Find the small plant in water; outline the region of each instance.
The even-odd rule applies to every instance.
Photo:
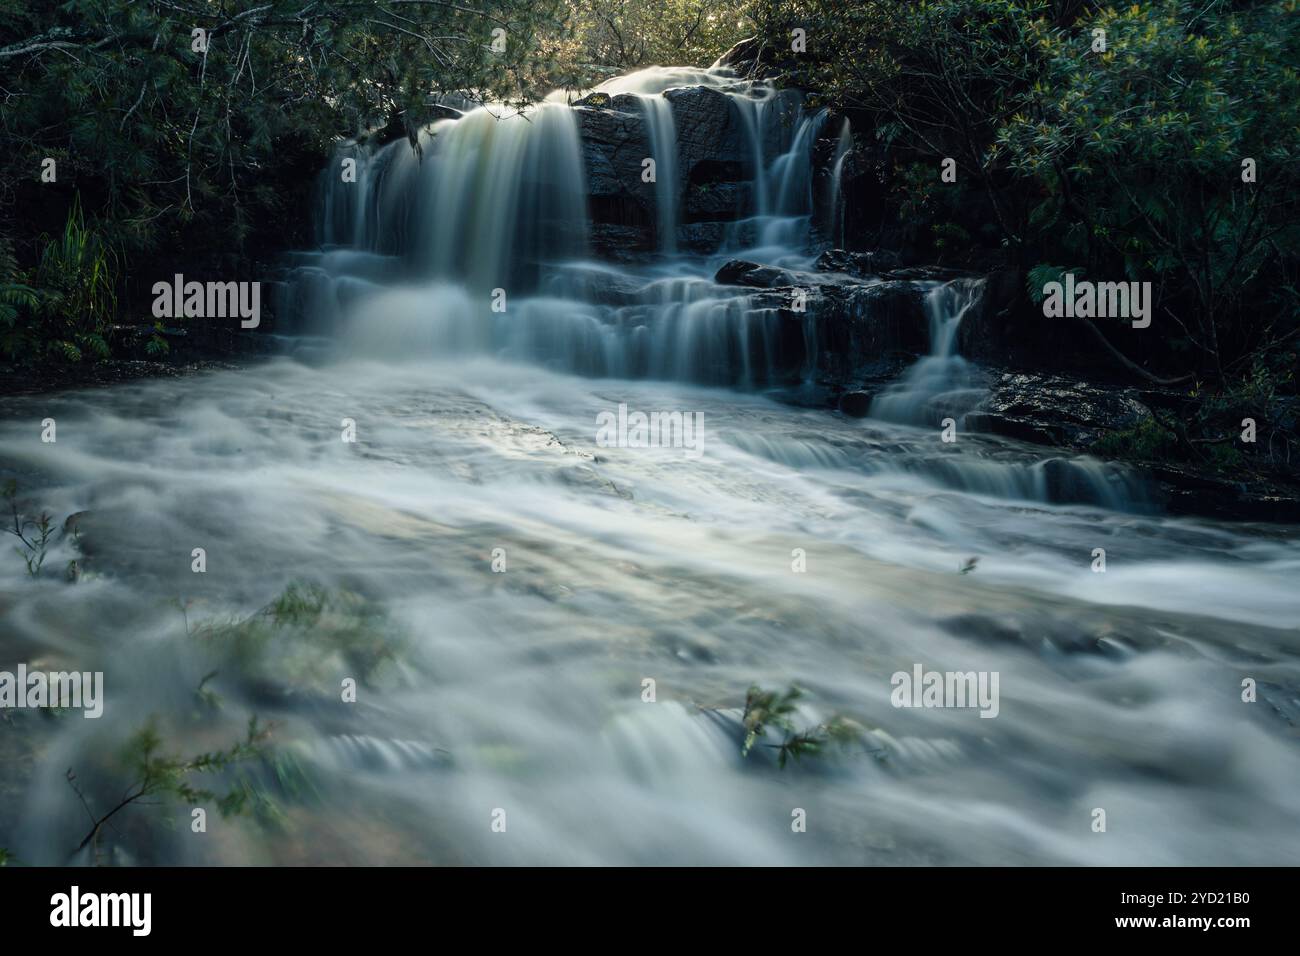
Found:
[[[17,487],[15,481],[10,480],[3,487],[3,496],[8,503],[11,514],[11,525],[5,528],[6,532],[15,536],[21,543],[22,547],[14,549],[24,560],[29,576],[37,577],[46,558],[49,542],[55,532],[51,516],[44,512],[37,518],[29,518],[21,513],[17,501]]]
[[[746,733],[741,753],[747,757],[754,745],[772,729],[782,732],[783,738],[780,743],[766,743],[767,747],[777,750],[777,766],[783,770],[790,756],[797,760],[809,756],[819,756],[831,744],[849,745],[861,738],[862,728],[850,719],[837,715],[822,723],[802,730],[796,730],[793,721],[798,702],[803,696],[803,691],[794,685],[783,693],[762,690],[755,685],[748,689],[742,720]]]
[[[127,787],[118,803],[100,816],[92,812],[71,768],[67,771],[66,778],[94,823],[77,848],[78,852],[94,841],[108,822],[123,809],[145,798],[173,798],[192,806],[214,800],[222,816],[236,815],[245,811],[249,796],[247,788],[237,786],[220,795],[191,783],[192,775],[218,773],[238,763],[261,755],[272,728],[261,726],[254,715],[249,720],[245,737],[225,750],[202,753],[189,758],[170,757],[163,752],[163,741],[153,722],[148,723],[131,738],[124,753],[124,762],[131,772],[134,782]]]

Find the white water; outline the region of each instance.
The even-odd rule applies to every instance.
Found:
[[[1092,461],[1045,462],[1042,450],[970,435],[946,446],[929,416],[968,400],[969,368],[952,347],[976,286],[960,282],[928,292],[933,349],[862,422],[774,401],[762,388],[798,389],[810,366],[772,316],[709,278],[722,260],[677,255],[622,268],[584,259],[577,146],[564,106],[550,104],[532,122],[469,117],[434,128],[421,164],[400,143],[365,158],[366,194],[326,191],[323,250],[298,257],[299,361],[0,403],[0,474],[57,517],[82,511],[82,581],[61,580],[73,541],[59,537],[41,579],[27,579],[17,555],[0,561],[0,670],[22,661],[106,672],[105,718],[18,716],[0,729],[0,844],[26,863],[65,863],[87,829],[86,811],[63,776],[71,766],[93,806],[110,805],[128,783],[109,757],[152,713],[172,751],[191,754],[231,743],[251,713],[274,722],[278,772],[255,766],[246,778],[275,812],[211,823],[202,839],[190,834],[188,808],[131,808],[101,838],[103,863],[931,864],[1235,864],[1292,862],[1300,851],[1298,548],[1293,529],[1222,525],[1147,514],[1133,477]],[[762,126],[780,104],[763,90],[736,90],[737,108],[755,122],[760,204],[732,238],[751,259],[806,265],[811,186],[799,159],[820,119],[804,115],[767,155]],[[760,750],[742,760],[734,712],[752,685],[807,688],[803,726],[842,712],[867,728],[861,748],[778,772]],[[1000,715],[891,707],[891,674],[914,666],[1000,673]],[[297,580],[327,588],[345,608],[261,645],[230,649],[202,625],[252,615]],[[704,452],[596,445],[598,414],[628,408],[704,414]],[[1099,505],[1048,503],[1047,468],[1071,470]],[[724,84],[718,73],[663,71],[624,79],[629,91],[655,96],[675,77]],[[194,692],[210,672],[221,707],[211,711]],[[361,678],[358,703],[340,702],[342,678]],[[490,311],[491,288],[511,288],[507,312]],[[57,444],[38,441],[44,417],[58,420]],[[1259,681],[1259,702],[1240,701],[1242,678]],[[808,811],[808,833],[790,832],[794,807]],[[207,572],[191,572],[193,548],[207,549]],[[1107,810],[1107,833],[1091,831],[1095,807]],[[357,443],[340,441],[343,419],[356,421]],[[1107,550],[1107,572],[1092,573],[1094,548]],[[656,680],[657,702],[642,702],[644,679]],[[507,832],[490,829],[496,808],[507,811]]]
[[[924,304],[930,331],[931,353],[914,364],[901,379],[874,400],[871,407],[873,417],[900,423],[920,425],[936,425],[951,415],[959,415],[970,409],[982,394],[981,390],[973,388],[969,363],[957,353],[956,343],[960,324],[970,310],[976,305],[983,290],[983,280],[959,279],[927,288]]]
[[[652,155],[656,163],[655,191],[658,221],[657,228],[660,250],[667,253],[676,252],[676,234],[678,218],[677,201],[678,178],[676,133],[670,103],[660,95],[643,94],[640,98],[644,107]]]
[[[827,217],[830,229],[829,233],[836,245],[842,246],[844,242],[845,228],[845,216],[843,192],[843,179],[844,167],[851,153],[852,145],[851,125],[846,118],[842,123],[831,166],[831,183],[829,196]]]

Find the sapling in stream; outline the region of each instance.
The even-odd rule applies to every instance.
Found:
[[[9,480],[3,487],[3,496],[8,503],[11,514],[11,524],[3,529],[8,533],[14,535],[20,542],[23,547],[15,549],[25,562],[28,574],[32,577],[37,577],[46,558],[50,540],[54,533],[54,526],[50,514],[42,512],[36,519],[21,514],[17,501],[17,487],[15,481]]]
[[[256,715],[249,718],[245,737],[227,749],[202,753],[188,758],[169,756],[163,752],[163,741],[153,722],[148,723],[131,738],[125,754],[125,761],[133,776],[133,781],[126,789],[117,803],[105,812],[94,812],[78,784],[76,775],[70,767],[65,777],[87,812],[92,825],[74,852],[78,852],[95,842],[105,826],[122,810],[147,798],[175,799],[191,805],[214,801],[223,816],[237,815],[245,810],[249,797],[247,789],[237,786],[222,795],[198,786],[192,781],[193,775],[219,773],[236,764],[262,755],[272,727],[260,725]]]
[[[742,756],[748,756],[754,745],[768,734],[769,729],[780,731],[783,736],[779,743],[765,743],[764,746],[777,750],[777,765],[783,770],[790,756],[797,760],[805,757],[820,756],[830,744],[848,745],[861,739],[862,727],[855,722],[841,715],[835,715],[825,722],[797,731],[793,721],[803,691],[794,685],[783,693],[762,690],[755,685],[748,689],[742,720],[746,734],[742,747]]]

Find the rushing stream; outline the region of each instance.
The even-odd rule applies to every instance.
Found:
[[[1100,463],[968,433],[944,443],[937,423],[968,408],[980,378],[955,351],[955,328],[981,287],[974,281],[925,285],[932,350],[858,420],[798,404],[777,315],[711,277],[728,257],[806,268],[817,195],[808,155],[826,117],[716,71],[651,71],[606,85],[644,99],[656,144],[676,134],[661,91],[690,83],[725,88],[754,134],[756,209],[714,257],[677,251],[677,210],[659,209],[660,253],[620,267],[585,256],[582,166],[573,112],[559,101],[512,119],[480,111],[435,125],[418,162],[404,142],[343,152],[360,160],[358,183],[323,191],[321,250],[299,254],[284,292],[300,323],[282,358],[245,368],[0,403],[0,476],[77,532],[57,535],[40,578],[7,551],[0,562],[0,665],[105,672],[104,717],[6,712],[0,727],[0,844],[24,862],[688,864],[1289,864],[1300,855],[1299,549],[1293,529],[1165,518],[1148,502],[1138,477]],[[111,758],[153,715],[167,752],[186,756],[231,745],[252,714],[273,725],[274,758],[206,776],[244,788],[251,813],[223,820],[210,799],[207,833],[191,832],[189,807],[132,806],[80,854],[90,806],[103,813],[132,781]],[[845,714],[863,729],[859,741],[777,768],[763,744],[742,758],[739,714],[751,686],[804,689],[799,728]],[[997,673],[1000,698],[994,720],[971,708],[895,708],[890,675],[923,669]],[[603,442],[597,420],[621,408],[703,422],[684,447]],[[779,150],[764,152],[763,124],[795,111]],[[815,323],[793,377],[812,380]],[[57,420],[57,443],[39,441],[44,418]],[[355,704],[339,699],[347,678],[359,683]],[[1242,702],[1243,679],[1256,681],[1258,700]],[[791,830],[794,809],[806,810],[806,833]],[[1078,494],[1059,504],[1063,473]]]

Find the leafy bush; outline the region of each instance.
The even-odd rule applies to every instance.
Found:
[[[39,303],[34,311],[37,322],[44,326],[39,333],[40,341],[51,355],[78,363],[85,355],[95,359],[107,358],[109,354],[108,340],[117,305],[118,257],[109,244],[85,225],[79,199],[74,201],[61,235],[51,240],[46,238],[35,281],[41,291]]]
[[[788,83],[815,91],[824,102],[851,115],[856,131],[875,131],[875,150],[895,191],[892,212],[904,230],[956,222],[980,243],[984,217],[994,222],[1009,265],[1035,271],[1035,280],[1065,262],[1077,275],[1153,282],[1164,362],[1180,362],[1179,371],[1226,383],[1300,334],[1300,167],[1291,156],[1300,114],[1300,21],[1290,0],[1233,3],[1150,0],[1112,7],[1070,0],[869,0],[849,5],[830,0],[762,0],[765,39]],[[789,30],[798,25],[811,38],[807,55],[789,54]],[[939,163],[949,156],[957,161],[958,183],[939,185]],[[1255,161],[1255,181],[1243,181],[1243,160]],[[945,254],[961,236],[943,235]],[[1105,50],[1098,42],[1093,30],[1105,30]]]

